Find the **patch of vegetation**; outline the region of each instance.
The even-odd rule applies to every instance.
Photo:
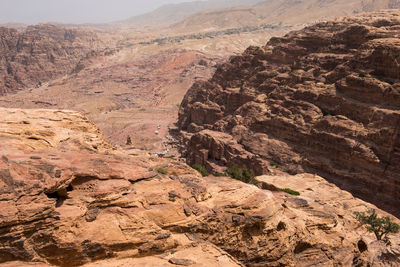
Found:
[[[366,77],[366,74],[362,72],[360,72],[359,75],[360,78],[362,78]]]
[[[198,164],[195,164],[191,167],[196,170],[204,177],[209,176],[209,174],[205,167]]]
[[[142,112],[146,111],[146,109],[145,108],[141,108],[141,109],[138,110]]]
[[[171,155],[172,156],[167,156],[163,158],[175,160],[175,157]]]
[[[229,177],[229,174],[225,172],[223,173],[216,173],[215,176],[218,177]]]
[[[278,189],[281,191],[292,195],[299,196],[300,196],[300,192],[293,190],[289,188],[281,188],[283,189]]]
[[[400,227],[398,224],[391,221],[390,217],[382,217],[384,218],[378,217],[378,216],[375,209],[372,209],[367,212],[367,214],[364,212],[355,212],[354,214],[356,219],[361,223],[366,225],[369,232],[374,233],[377,239],[378,240],[382,240],[382,238],[386,238],[388,234],[393,233],[399,233],[400,229]]]
[[[168,171],[161,167],[159,168],[156,169],[156,170],[159,174],[163,174],[164,175],[168,174]]]
[[[254,172],[253,170],[245,168],[240,168],[236,165],[234,164],[227,170],[227,174],[232,178],[247,183],[254,183],[254,176],[255,178]]]

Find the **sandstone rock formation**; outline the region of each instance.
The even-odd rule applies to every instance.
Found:
[[[0,95],[7,93],[14,92],[23,88],[36,86],[49,80],[69,73],[76,68],[81,59],[98,50],[101,43],[95,34],[87,31],[72,28],[43,24],[44,25],[30,26],[22,32],[17,31],[16,29],[0,27]]]
[[[211,171],[219,172],[234,164],[253,169],[258,175],[272,172],[271,165],[278,165],[282,171],[293,173],[311,172],[321,175],[343,188],[400,216],[400,21],[400,11],[387,11],[367,14],[317,24],[299,31],[292,32],[281,38],[272,38],[265,47],[250,47],[240,56],[233,57],[219,68],[209,81],[195,83],[187,94],[181,106],[178,125],[182,133],[182,145],[187,146],[186,155],[189,164],[202,164]]]
[[[398,235],[390,236],[390,244],[374,241],[372,236],[354,220],[352,211],[362,211],[373,207],[313,175],[307,175],[290,177],[288,186],[296,186],[302,195],[297,198],[282,192],[273,192],[224,177],[201,177],[186,165],[177,161],[145,157],[132,157],[108,145],[97,127],[77,112],[56,110],[29,110],[0,108],[0,237],[0,266],[220,266],[308,266],[315,265],[334,266],[338,265],[375,266],[399,265],[400,239]],[[259,177],[260,188],[271,189],[275,182],[271,177]],[[299,185],[307,178],[307,185]]]

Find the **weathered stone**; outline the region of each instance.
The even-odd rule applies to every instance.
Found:
[[[213,172],[222,172],[234,164],[251,169],[258,175],[288,172],[293,174],[306,172],[317,173],[358,196],[400,217],[400,60],[400,20],[398,11],[381,11],[316,24],[299,31],[292,32],[281,38],[273,38],[263,47],[250,47],[240,56],[233,56],[229,62],[221,65],[210,81],[195,83],[186,95],[179,112],[179,127],[182,132],[181,141],[188,164],[198,163]],[[384,27],[378,21],[384,21]]]
[[[295,197],[282,192],[272,192],[225,177],[202,177],[190,167],[181,163],[173,163],[168,159],[152,158],[148,156],[132,157],[108,144],[96,126],[78,113],[70,111],[5,109],[0,109],[0,149],[2,156],[0,164],[0,264],[7,267],[22,266],[135,266],[147,264],[153,266],[195,265],[206,266],[266,266],[294,266],[330,263],[334,265],[345,265],[353,261],[365,265],[399,264],[396,252],[400,246],[398,235],[389,236],[391,245],[384,245],[373,241],[374,237],[356,222],[351,212],[365,210],[373,206],[355,198],[316,176],[282,177],[276,181],[291,181],[291,184],[279,184],[264,177],[257,178],[260,184],[270,183],[278,187],[290,187],[301,192],[301,196]],[[167,175],[157,175],[154,171],[160,166],[166,166],[167,171],[176,174],[173,180]],[[359,242],[362,236],[368,250]],[[29,120],[29,124],[20,123]]]

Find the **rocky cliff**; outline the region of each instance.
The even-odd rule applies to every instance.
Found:
[[[389,236],[390,243],[374,241],[374,237],[355,221],[352,211],[363,211],[373,207],[314,175],[284,176],[280,178],[265,176],[257,178],[260,188],[224,177],[201,177],[185,164],[175,160],[154,158],[148,156],[134,157],[121,150],[111,147],[95,125],[77,112],[58,110],[29,110],[0,108],[0,219],[0,266],[215,266],[332,266],[378,266],[399,265],[400,239],[398,235]],[[286,181],[285,185],[299,190],[300,196],[264,190],[282,186],[282,181]]]
[[[220,172],[234,164],[253,169],[257,175],[274,172],[278,165],[281,171],[292,173],[310,172],[319,174],[343,188],[400,216],[400,20],[400,11],[387,11],[361,15],[317,24],[299,31],[292,32],[281,38],[273,38],[263,47],[250,47],[240,56],[233,57],[226,63],[221,65],[209,81],[195,83],[185,97],[181,105],[178,124],[182,134],[182,143],[189,164],[201,164],[211,171]]]
[[[29,27],[22,32],[10,28],[0,27],[0,95],[7,93],[14,92],[23,88],[37,86],[53,78],[67,74],[76,68],[80,60],[89,54],[99,49],[101,43],[95,34],[90,32],[78,29],[45,24]]]

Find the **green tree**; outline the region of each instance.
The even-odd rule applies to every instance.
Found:
[[[196,170],[204,177],[209,176],[209,174],[207,170],[204,166],[197,164],[195,164],[191,167]]]
[[[355,212],[355,216],[357,220],[366,225],[369,232],[373,232],[378,240],[382,240],[382,238],[387,236],[387,234],[392,233],[399,233],[400,229],[400,226],[396,223],[392,222],[390,218],[388,217],[382,217],[384,218],[378,217],[378,216],[375,209],[372,209],[367,212],[367,214],[364,212]]]
[[[234,164],[227,170],[227,174],[234,179],[239,180],[246,183],[253,183],[254,181],[254,171],[251,169],[244,168],[240,168],[235,164]]]

